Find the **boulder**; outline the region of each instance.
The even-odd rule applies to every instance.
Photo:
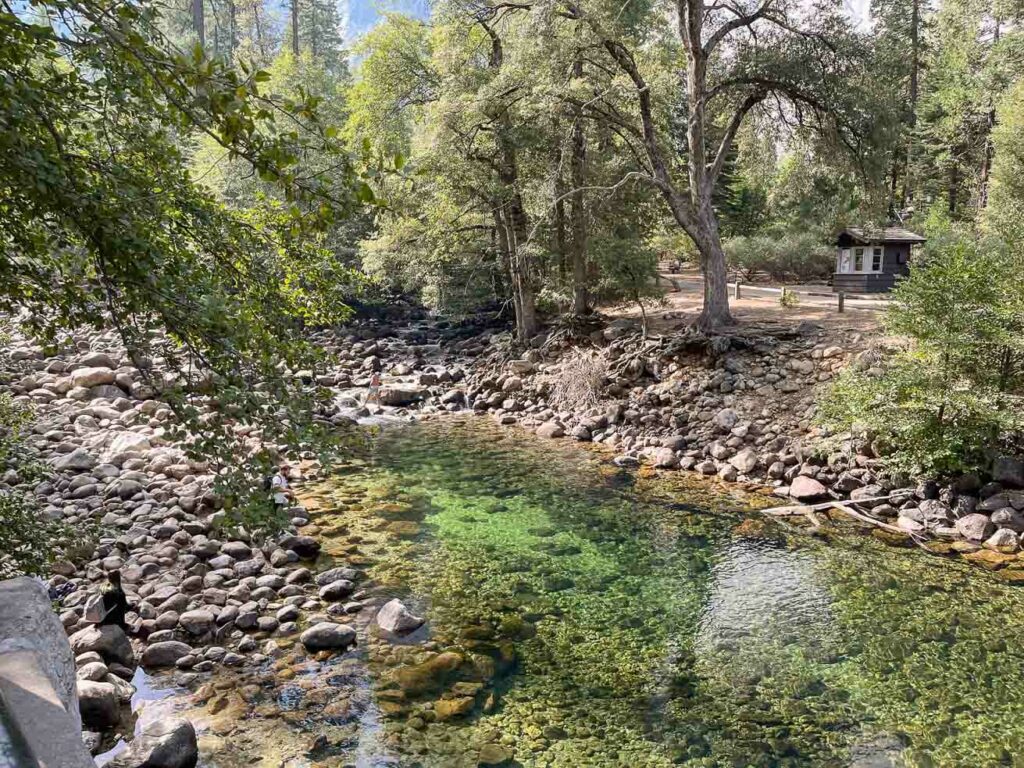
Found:
[[[183,642],[170,640],[150,644],[142,654],[141,663],[144,668],[151,669],[170,667],[175,665],[178,660],[192,653],[192,648]]]
[[[50,461],[55,470],[60,471],[76,471],[78,472],[92,470],[98,463],[97,459],[93,457],[90,453],[83,448],[76,448],[71,452],[55,458]]]
[[[345,649],[356,641],[356,631],[348,625],[321,622],[304,631],[300,636],[300,641],[307,650],[312,651],[340,649]]]
[[[743,474],[749,474],[757,467],[759,459],[757,452],[751,448],[745,448],[735,455],[728,459],[728,462],[739,472]]]
[[[116,376],[113,370],[107,367],[84,367],[72,371],[70,375],[70,382],[72,387],[81,387],[88,388],[100,385],[106,385],[114,383]]]
[[[319,553],[320,549],[320,544],[314,537],[298,535],[284,537],[279,543],[283,549],[293,551],[302,559],[315,559]]]
[[[987,516],[979,513],[973,513],[960,518],[955,522],[955,526],[960,535],[969,541],[980,542],[989,538],[995,530],[995,526]]]
[[[317,574],[315,581],[318,586],[323,586],[340,580],[355,581],[358,577],[358,573],[355,569],[344,567],[335,567]]]
[[[46,589],[41,582],[29,577],[21,577],[0,582],[0,651],[9,659],[14,659],[19,652],[31,654],[67,712],[69,725],[75,729],[81,729],[76,691],[75,655],[69,646],[68,639],[60,620],[51,605]]]
[[[214,627],[215,621],[215,617],[213,613],[204,609],[198,609],[183,613],[179,618],[179,622],[184,629],[190,634],[196,636],[202,635],[209,631]]]
[[[385,604],[378,613],[376,619],[378,626],[388,632],[399,635],[411,632],[423,625],[425,619],[413,615],[401,601],[396,598]]]
[[[556,421],[550,421],[542,424],[537,428],[536,433],[539,437],[552,439],[562,437],[566,434],[563,425]]]
[[[194,768],[198,760],[198,748],[195,730],[190,721],[179,719],[166,719],[149,723],[132,739],[127,750],[120,754],[107,764],[108,768]]]
[[[91,652],[97,652],[108,663],[115,662],[128,666],[134,666],[134,653],[130,642],[124,632],[120,627],[114,625],[94,626],[84,628],[73,634],[68,640],[75,655]]]
[[[882,487],[877,485],[869,484],[853,489],[850,493],[850,499],[858,503],[858,505],[866,509],[870,509],[881,504],[886,503],[885,499],[880,499],[878,497],[885,497],[886,493]],[[874,501],[866,501],[869,499],[879,499]]]
[[[807,501],[819,499],[827,496],[828,492],[827,488],[821,483],[813,478],[802,475],[798,475],[793,480],[790,486],[789,495],[793,498],[799,501]]]
[[[1001,529],[1009,529],[1015,532],[1020,533],[1024,532],[1024,515],[1011,507],[1005,507],[993,512],[990,519],[994,525]]]
[[[921,502],[918,507],[927,522],[931,523],[952,523],[954,517],[951,510],[948,505],[941,501],[933,499],[928,499]]]
[[[149,436],[135,432],[120,432],[115,435],[108,445],[107,455],[112,456],[129,453],[141,454],[149,451],[152,447]]]
[[[678,457],[672,449],[664,447],[660,447],[653,450],[651,454],[652,465],[658,468],[672,469],[678,467],[679,463]]]
[[[1007,528],[999,528],[991,536],[986,539],[983,545],[985,548],[1000,552],[1009,554],[1016,553],[1019,549],[1019,545],[1018,534]]]
[[[735,426],[739,419],[738,415],[735,410],[728,408],[724,408],[716,413],[713,419],[714,424],[724,430],[730,430]]]
[[[114,369],[119,366],[110,355],[102,352],[94,352],[85,355],[79,359],[78,363],[85,368],[105,368]]]
[[[424,399],[428,392],[426,387],[411,385],[390,385],[382,387],[379,394],[380,402],[383,405],[393,406],[398,407],[411,405]]]
[[[341,600],[353,593],[355,587],[352,582],[344,579],[339,579],[321,587],[318,594],[320,599],[329,602]]]
[[[119,703],[115,687],[109,683],[86,680],[79,680],[77,684],[77,691],[79,703],[79,709],[83,725],[88,728],[103,729],[110,728],[119,721]]]

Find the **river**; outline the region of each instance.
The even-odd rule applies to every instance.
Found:
[[[178,711],[198,725],[204,768],[321,768],[343,766],[761,766],[1016,766],[1024,747],[1024,591],[975,568],[853,534],[825,541],[743,513],[764,501],[692,476],[619,470],[597,452],[563,441],[547,441],[470,417],[383,428],[364,454],[347,459],[332,478],[309,491],[325,552],[323,566],[346,562],[365,570],[369,598],[400,597],[428,622],[407,639],[385,637],[363,617],[360,646],[346,655],[311,659],[286,640],[262,669],[220,673],[193,691],[173,687],[170,678],[145,679],[138,706],[143,719]]]

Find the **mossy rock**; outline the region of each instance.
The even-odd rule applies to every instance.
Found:
[[[467,696],[458,697],[438,700],[434,706],[434,710],[436,717],[439,722],[443,722],[450,719],[467,715],[472,711],[475,705],[475,698]]]
[[[440,691],[453,679],[465,660],[461,654],[451,651],[445,651],[420,664],[403,667],[394,672],[394,680],[407,695],[417,696],[430,692]]]
[[[398,520],[387,524],[385,530],[390,534],[399,538],[414,538],[419,535],[421,528],[419,523],[408,520]]]

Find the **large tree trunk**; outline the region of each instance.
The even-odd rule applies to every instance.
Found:
[[[498,151],[496,169],[498,178],[505,190],[501,216],[505,224],[510,258],[510,274],[516,311],[517,340],[524,345],[536,332],[538,327],[535,303],[535,285],[531,260],[529,256],[529,220],[518,185],[518,167],[516,147],[511,135],[512,125],[507,105],[498,105],[499,112],[496,119],[495,140]],[[489,66],[497,72],[503,66],[503,49],[501,39],[494,30],[483,21],[478,21],[492,42]]]
[[[300,51],[299,40],[299,11],[298,0],[292,0],[291,5],[292,50],[293,54],[297,60]]]
[[[233,62],[238,43],[237,20],[237,10],[235,0],[228,0],[229,16],[229,57]]]
[[[573,294],[572,313],[579,315],[585,314],[588,310],[589,299],[587,280],[587,228],[584,187],[586,178],[586,139],[582,109],[575,106],[572,136],[571,181],[573,188],[571,216],[572,237],[571,244],[571,252],[573,279]],[[573,76],[580,79],[583,75],[582,60],[578,57],[573,63]]]
[[[910,98],[908,122],[909,134],[907,139],[904,160],[905,164],[901,202],[904,207],[912,203],[914,192],[912,176],[913,168],[913,152],[917,120],[917,106],[919,95],[920,55],[920,28],[921,24],[920,7],[921,0],[912,0],[911,29],[911,49]]]
[[[200,47],[205,48],[205,29],[204,6],[204,0],[192,0],[192,19],[193,29],[197,36]]]

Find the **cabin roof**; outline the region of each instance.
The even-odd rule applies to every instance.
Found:
[[[900,227],[889,227],[878,229],[871,229],[864,227],[847,227],[840,231],[836,237],[840,237],[844,234],[856,241],[864,243],[908,243],[912,244],[925,242],[927,238]]]

